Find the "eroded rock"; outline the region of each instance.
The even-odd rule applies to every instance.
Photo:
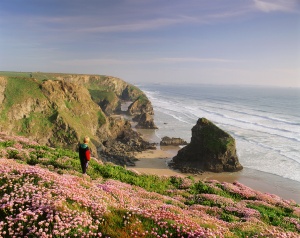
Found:
[[[157,129],[157,126],[155,125],[153,117],[148,113],[143,113],[140,115],[138,115],[133,118],[133,121],[137,121],[138,122],[136,126],[136,128],[149,129]]]
[[[172,138],[166,136],[164,137],[163,137],[160,143],[161,146],[172,146],[187,145],[188,143],[184,140],[180,138],[176,138],[172,137]]]
[[[183,167],[185,171],[191,168],[197,171],[201,171],[224,172],[226,171],[231,172],[238,171],[243,169],[242,165],[240,164],[237,156],[236,151],[235,139],[226,132],[222,130],[208,120],[204,118],[199,118],[197,123],[192,129],[192,135],[191,142],[186,146],[180,150],[179,150],[177,155],[173,159],[170,165],[175,168],[181,170],[183,173]]]

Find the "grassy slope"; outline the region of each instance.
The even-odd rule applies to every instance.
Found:
[[[136,87],[116,78],[100,75],[61,74],[61,73],[25,72],[14,72],[0,71],[0,77],[3,76],[7,79],[7,86],[5,92],[5,99],[2,105],[0,116],[0,123],[3,128],[8,128],[18,135],[29,136],[41,140],[50,141],[52,145],[65,147],[70,144],[70,148],[77,142],[76,133],[80,137],[87,135],[98,141],[94,136],[93,132],[85,130],[81,125],[88,125],[92,122],[100,127],[107,122],[104,114],[100,111],[95,114],[91,115],[86,114],[82,115],[78,115],[82,108],[82,104],[72,101],[65,101],[65,107],[62,111],[49,105],[45,111],[26,113],[26,116],[13,121],[9,121],[7,116],[10,111],[12,115],[12,105],[16,106],[14,110],[21,106],[20,102],[25,102],[29,99],[38,100],[47,104],[47,100],[41,91],[40,86],[45,80],[60,80],[64,79],[68,82],[80,82],[88,89],[95,103],[98,103],[105,99],[112,104],[112,110],[117,107],[119,103],[117,93],[120,94],[125,87],[128,92],[126,97],[132,97],[132,99],[138,97],[144,100],[145,96],[141,90]],[[57,117],[62,123],[66,122],[69,126],[71,131],[61,130],[55,127],[54,123],[57,124]],[[53,132],[56,135],[52,136]]]
[[[110,102],[115,103],[117,96],[115,91],[114,84],[109,84],[108,76],[100,75],[90,75],[90,79],[84,85],[89,91],[93,99],[97,104],[104,99]],[[10,79],[15,78],[27,78],[25,79],[33,78],[39,81],[48,80],[55,80],[58,78],[64,78],[68,79],[72,76],[78,78],[83,77],[86,75],[75,74],[77,75],[59,73],[55,73],[33,72],[18,72],[0,71],[0,76],[4,76],[10,78]],[[127,84],[130,98],[133,102],[137,97],[142,104],[148,101],[146,95],[138,88],[125,82],[123,83]],[[120,82],[123,82],[121,79]]]
[[[12,123],[7,120],[7,115],[13,105],[19,104],[29,99],[39,100],[42,101],[46,99],[39,87],[39,82],[31,78],[19,77],[12,76],[8,77],[6,89],[4,93],[5,95],[5,100],[2,106],[0,117],[0,122],[5,128],[8,123]],[[51,113],[48,115],[43,115],[37,112],[35,113],[31,113],[25,118],[18,120],[17,124],[15,129],[22,135],[34,134],[39,132],[42,133],[40,129],[45,133],[51,129]]]
[[[39,145],[23,137],[12,137],[0,133],[0,236],[7,237],[28,235],[33,237],[52,234],[56,237],[82,235],[89,237],[192,237],[300,237],[300,206],[294,202],[284,200],[274,195],[260,193],[240,184],[220,183],[216,181],[204,182],[195,182],[192,178],[178,177],[162,178],[151,175],[138,175],[123,168],[109,164],[104,165],[92,159],[88,169],[88,177],[83,177],[80,172],[80,164],[76,152],[67,150],[51,148]]]
[[[55,126],[57,115],[66,122],[81,135],[88,134],[91,138],[93,135],[85,130],[81,125],[86,125],[91,122],[91,116],[86,114],[82,115],[78,115],[76,114],[82,110],[82,104],[74,100],[72,101],[65,101],[66,108],[58,111],[49,104],[47,109],[41,112],[31,112],[24,117],[14,121],[14,132],[20,135],[33,136],[39,135],[41,136],[51,134]],[[5,93],[5,99],[2,105],[0,116],[0,123],[4,128],[8,128],[11,123],[7,118],[8,112],[12,110],[12,106],[20,105],[30,99],[33,100],[38,100],[46,103],[47,100],[40,88],[41,83],[45,80],[54,80],[63,74],[32,73],[10,72],[0,72],[0,76],[4,76],[7,80],[7,83]],[[92,118],[99,127],[106,123],[105,115],[100,111],[98,113],[94,109],[95,114]],[[66,132],[62,130],[57,132],[60,133],[61,141],[66,140],[66,143],[76,140],[76,138],[68,138],[69,134],[62,134]],[[61,142],[55,142],[55,138],[50,142],[62,146]]]

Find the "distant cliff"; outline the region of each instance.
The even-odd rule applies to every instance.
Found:
[[[171,166],[184,172],[202,172],[204,171],[221,172],[227,171],[228,172],[238,171],[243,169],[242,165],[240,164],[236,153],[236,149],[235,142],[234,138],[224,131],[219,128],[211,122],[204,118],[200,118],[192,129],[192,135],[191,142],[185,147],[178,151],[178,154],[174,157],[172,161]]]
[[[153,111],[151,104],[144,93],[136,87],[120,79],[108,76],[92,75],[65,74],[45,73],[38,72],[34,73],[0,72],[0,130],[13,134],[26,136],[39,142],[39,143],[51,146],[69,148],[75,149],[79,141],[86,135],[91,137],[91,146],[95,155],[97,155],[97,149],[104,148],[103,144],[109,141],[124,139],[124,135],[129,135],[132,130],[130,124],[111,115],[120,111],[122,101],[129,101],[134,102],[142,98],[141,102],[136,108],[137,115],[144,112],[145,105]],[[135,139],[139,141],[138,134]]]

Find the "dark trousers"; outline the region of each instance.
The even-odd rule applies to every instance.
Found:
[[[86,172],[86,170],[88,166],[88,161],[85,159],[80,159],[81,163],[82,173],[85,174]]]

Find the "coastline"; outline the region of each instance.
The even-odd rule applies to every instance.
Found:
[[[199,180],[217,180],[220,182],[227,182],[232,183],[236,181],[241,183],[255,190],[265,193],[275,194],[284,199],[289,200],[293,200],[299,204],[300,204],[300,182],[288,179],[275,175],[248,168],[244,168],[243,170],[236,172],[225,172],[221,173],[205,172],[203,174],[197,175],[188,174],[179,172],[168,167],[167,162],[175,156],[180,148],[179,146],[157,146],[157,150],[149,150],[141,152],[136,152],[135,157],[139,160],[135,162],[135,166],[128,166],[128,169],[141,174],[149,174],[161,176],[172,176],[177,175],[186,177],[190,175]],[[139,131],[144,139],[150,142],[154,142],[159,143],[158,139],[155,134],[155,130],[150,130],[140,129]]]

